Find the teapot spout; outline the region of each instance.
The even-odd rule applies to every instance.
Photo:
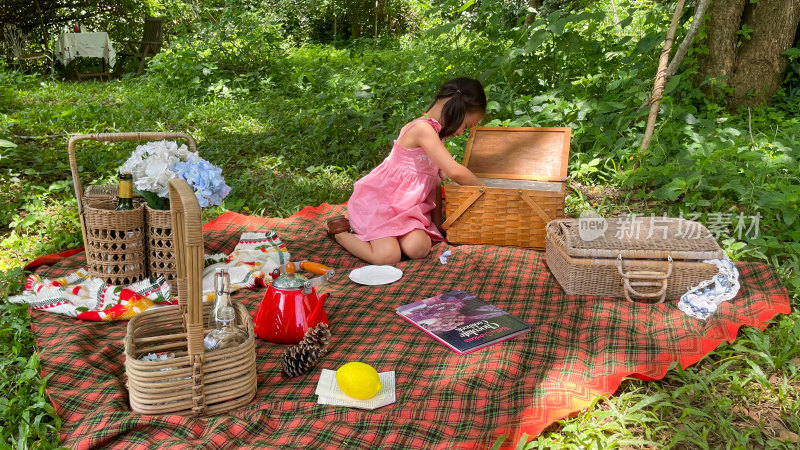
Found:
[[[318,297],[316,304],[308,319],[308,327],[310,328],[315,326],[320,323],[328,324],[328,319],[325,312],[324,307],[325,300],[329,295],[328,293],[324,293]]]

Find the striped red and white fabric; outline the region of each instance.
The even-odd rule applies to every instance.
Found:
[[[92,278],[84,266],[74,271],[59,275],[55,279],[43,278],[38,272],[28,276],[24,293],[8,298],[13,303],[26,303],[34,310],[61,314],[87,321],[103,321],[126,320],[156,305],[167,305],[178,304],[164,277],[153,280],[146,279],[129,286],[108,285],[102,279]],[[261,232],[242,232],[238,242],[231,254],[219,253],[205,256],[205,267],[203,273],[203,285],[204,301],[214,301],[214,271],[222,267],[229,273],[231,282],[230,287],[231,292],[265,285],[266,274],[289,261],[290,253],[274,231]],[[54,263],[73,255],[64,252],[43,259]]]

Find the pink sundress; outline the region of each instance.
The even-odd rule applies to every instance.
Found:
[[[430,211],[435,207],[434,194],[436,189],[440,184],[439,168],[430,159],[422,147],[406,148],[396,144],[398,140],[415,125],[420,122],[428,122],[438,134],[442,127],[435,119],[427,118],[414,120],[395,140],[391,153],[381,164],[355,183],[353,193],[347,203],[350,225],[356,236],[363,241],[370,241],[381,238],[402,236],[416,229],[422,229],[436,242],[444,239],[431,219]]]

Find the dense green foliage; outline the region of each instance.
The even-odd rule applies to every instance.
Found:
[[[66,152],[66,133],[179,130],[195,136],[200,154],[222,168],[233,191],[221,207],[205,211],[209,218],[227,209],[262,216],[288,216],[305,205],[346,201],[354,181],[384,159],[401,125],[422,113],[439,84],[454,75],[476,76],[484,81],[490,102],[484,125],[572,127],[568,214],[594,208],[605,214],[680,215],[728,225],[718,240],[733,259],[766,261],[777,269],[792,295],[793,308],[800,306],[800,176],[800,103],[797,74],[792,72],[772,105],[726,114],[720,83],[707,96],[689,81],[697,74],[693,53],[666,88],[656,133],[649,151],[639,151],[647,112],[642,106],[652,86],[658,56],[671,12],[662,2],[616,2],[620,21],[602,7],[566,14],[554,6],[529,26],[523,26],[525,3],[494,0],[407,5],[408,33],[345,41],[332,35],[324,13],[307,23],[291,23],[291,12],[305,3],[280,0],[274,8],[247,2],[209,3],[202,11],[181,2],[152,3],[151,8],[172,18],[170,45],[150,62],[145,76],[102,83],[77,83],[0,68],[0,240],[3,296],[20,291],[21,265],[35,256],[80,246],[80,235]],[[652,443],[692,448],[793,446],[800,428],[800,328],[796,312],[778,319],[765,333],[745,329],[734,344],[724,344],[694,367],[672,370],[659,382],[629,381],[614,398],[602,399],[576,418],[566,419],[532,441],[533,448],[566,445],[610,447]],[[54,445],[59,422],[45,396],[24,308],[0,304],[0,360],[4,395],[0,400],[0,445]],[[132,144],[80,144],[79,165],[84,184],[112,182],[115,170],[131,151]],[[460,158],[466,138],[450,139],[447,146]],[[761,222],[748,233],[736,228],[740,215],[748,228],[757,214]]]

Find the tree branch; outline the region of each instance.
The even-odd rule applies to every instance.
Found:
[[[699,0],[693,16],[692,24],[683,39],[675,54],[670,60],[667,68],[665,82],[668,82],[676,73],[698,33],[702,23],[702,19],[705,15],[711,0]],[[649,96],[641,105],[637,111],[646,107],[650,101]]]
[[[664,48],[660,54],[659,63],[653,90],[650,100],[650,110],[644,136],[640,148],[642,150],[648,149],[653,133],[666,78],[667,64],[673,42],[676,29],[684,7],[685,0],[678,0],[670,27],[667,32]],[[637,168],[640,161],[637,161]]]
[[[692,44],[699,31],[703,18],[707,10],[711,0],[700,0],[696,6],[692,24],[687,32],[675,54],[669,62],[666,74],[667,82],[673,76],[674,76]]]

